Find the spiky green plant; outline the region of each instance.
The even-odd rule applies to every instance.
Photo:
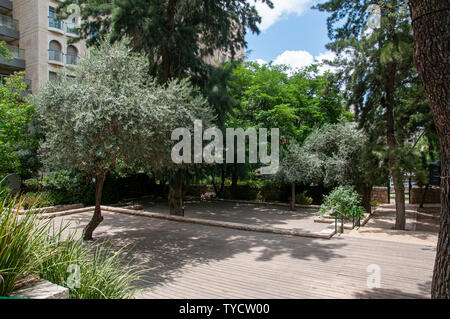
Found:
[[[17,281],[31,272],[42,260],[46,254],[43,249],[46,244],[47,222],[38,222],[35,214],[19,215],[19,208],[15,208],[15,200],[4,193],[0,195],[0,296],[6,296],[11,293]],[[20,207],[20,198],[19,203],[16,207]]]
[[[135,283],[139,278],[139,274],[143,271],[139,267],[130,265],[126,260],[127,255],[125,247],[115,251],[111,243],[104,242],[95,244],[86,243],[81,239],[77,239],[74,233],[67,235],[63,238],[61,231],[57,230],[55,236],[50,236],[51,242],[51,247],[58,252],[47,259],[40,265],[37,273],[40,277],[55,283],[69,288],[70,299],[125,299],[132,298],[136,291]]]
[[[138,279],[142,270],[136,266],[131,266],[127,261],[126,248],[115,250],[113,246],[109,243],[86,244],[73,233],[67,233],[68,225],[61,225],[57,227],[48,220],[39,219],[39,215],[31,211],[22,215],[18,213],[22,198],[12,198],[5,193],[0,192],[0,296],[9,296],[19,280],[29,275],[33,275],[50,281],[61,286],[68,287],[71,299],[120,299],[133,297],[136,291],[134,284]],[[79,266],[79,283],[75,280],[71,280],[70,265]]]

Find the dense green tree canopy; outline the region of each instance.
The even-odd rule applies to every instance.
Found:
[[[62,75],[58,81],[51,81],[42,89],[35,102],[37,112],[46,138],[41,147],[41,154],[47,168],[76,168],[94,176],[96,180],[96,211],[93,219],[86,229],[85,238],[91,240],[93,230],[102,220],[100,210],[102,187],[107,173],[115,167],[118,162],[133,167],[152,167],[154,171],[173,166],[170,156],[172,130],[179,127],[192,128],[194,119],[207,119],[211,111],[204,98],[192,88],[188,81],[172,81],[164,86],[158,85],[148,74],[148,58],[138,53],[132,53],[125,42],[118,42],[114,44],[103,42],[100,48],[91,50],[90,57],[79,64],[74,78]]]
[[[211,56],[218,50],[229,53],[234,57],[245,45],[245,35],[248,29],[252,32],[259,32],[257,25],[261,20],[253,4],[245,0],[153,0],[149,1],[137,0],[69,0],[61,5],[60,10],[63,14],[71,3],[81,4],[81,14],[83,22],[80,29],[82,38],[87,39],[89,45],[97,42],[98,38],[110,33],[112,41],[119,40],[125,36],[130,37],[132,47],[148,53],[150,72],[164,82],[169,79],[184,77],[188,75],[202,82],[206,81],[209,68],[203,58]],[[265,3],[272,8],[271,0],[257,0]]]
[[[4,84],[0,82],[0,177],[8,173],[26,173],[24,168],[20,160],[21,151],[34,145],[35,140],[29,137],[29,125],[33,116],[33,106],[29,104],[27,100],[24,96],[27,86],[24,82],[24,73],[19,73],[6,80]]]
[[[287,67],[269,64],[265,65],[250,62],[240,65],[235,69],[231,87],[231,93],[239,103],[240,108],[235,108],[235,115],[231,117],[227,124],[231,127],[279,128],[282,141],[285,145],[290,140],[302,143],[315,126],[320,126],[326,123],[336,123],[344,112],[338,87],[328,82],[325,76],[320,76],[304,71],[291,72]]]

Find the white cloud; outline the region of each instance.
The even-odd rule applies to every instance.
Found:
[[[332,61],[336,58],[336,54],[334,52],[328,51],[329,52],[322,53],[318,55],[315,59],[317,63],[322,63],[326,61],[324,60]],[[336,70],[336,68],[332,66],[324,64],[320,66],[319,67],[319,72],[320,74],[324,74],[326,72],[332,72]]]
[[[295,69],[296,68],[301,68],[310,65],[314,62],[314,58],[309,52],[300,50],[301,51],[285,51],[274,60],[273,63],[278,65],[282,64],[287,65]]]
[[[256,59],[251,61],[258,63],[260,65],[268,64],[267,63],[265,60],[261,59]]]
[[[322,53],[315,57],[309,52],[304,50],[292,51],[286,50],[273,61],[273,64],[278,65],[286,65],[294,69],[298,69],[306,67],[314,63],[322,63],[326,60],[334,60],[336,56],[333,52],[329,51]],[[320,74],[323,74],[328,71],[333,71],[336,69],[334,67],[327,65],[321,65],[318,69]],[[263,59],[256,59],[252,61],[255,61],[261,65],[266,63]]]
[[[272,0],[274,5],[274,9],[270,9],[265,3],[259,2],[255,5],[262,19],[262,21],[259,28],[263,31],[265,31],[271,27],[275,23],[284,15],[289,14],[295,14],[300,15],[308,9],[311,5],[313,1],[311,0]]]

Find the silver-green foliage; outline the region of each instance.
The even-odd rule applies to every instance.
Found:
[[[206,102],[187,81],[173,81],[164,86],[157,85],[153,78],[148,76],[148,59],[144,55],[132,52],[124,41],[112,45],[104,41],[98,49],[90,50],[90,56],[80,63],[74,77],[61,75],[58,80],[49,82],[41,91],[35,101],[37,114],[46,134],[45,141],[41,146],[40,152],[47,167],[56,168],[74,167],[96,175],[109,171],[119,161],[130,166],[149,164],[158,167],[171,164],[170,158],[171,134],[172,130],[178,127],[191,127],[195,118],[207,118],[211,112]]]
[[[359,156],[366,140],[366,137],[362,131],[358,130],[355,123],[347,122],[342,122],[335,124],[326,124],[322,127],[314,130],[306,140],[303,146],[304,152],[308,154],[313,154],[320,164],[320,169],[316,171],[319,175],[315,178],[321,180],[325,185],[344,184],[351,182],[354,173],[357,168]]]
[[[301,182],[307,184],[321,182],[326,185],[341,184],[348,183],[352,178],[357,162],[358,157],[365,142],[366,138],[362,131],[357,129],[355,123],[347,122],[342,122],[335,124],[326,124],[319,128],[314,129],[305,141],[303,145],[293,142],[288,145],[282,155],[279,171],[276,178],[288,183],[297,182]]]
[[[287,183],[302,182],[307,184],[318,181],[318,177],[320,176],[321,162],[319,158],[316,154],[307,151],[305,148],[294,142],[291,142],[283,153],[280,163],[280,169],[276,175],[276,179]]]

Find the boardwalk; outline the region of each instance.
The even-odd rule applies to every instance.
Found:
[[[142,265],[147,269],[141,285],[143,291],[136,297],[143,298],[428,298],[435,253],[435,246],[350,237],[346,235],[329,240],[295,237],[242,231],[206,226],[173,222],[142,217],[105,213],[105,220],[96,232],[98,238],[112,239],[117,245],[133,244],[133,261]],[[372,264],[379,265],[381,272],[381,288],[369,289],[367,285],[367,267]],[[81,230],[90,217],[90,213],[62,217],[67,221],[72,221],[73,228]],[[63,218],[56,218],[58,224]]]

